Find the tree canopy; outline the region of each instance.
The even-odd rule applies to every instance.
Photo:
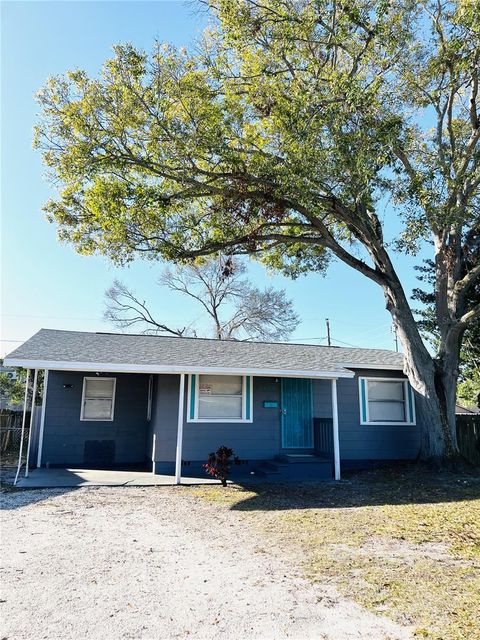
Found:
[[[78,70],[50,79],[39,95],[42,113],[35,141],[61,190],[46,206],[48,218],[57,224],[61,240],[71,242],[80,253],[101,253],[121,264],[140,256],[180,261],[218,252],[247,253],[294,277],[306,271],[324,272],[333,256],[381,286],[404,348],[406,371],[415,389],[426,399],[432,420],[425,432],[424,448],[456,450],[453,415],[460,343],[467,326],[480,318],[480,305],[469,306],[469,294],[480,278],[479,199],[480,171],[478,96],[480,49],[480,15],[478,0],[395,0],[257,0],[210,0],[212,23],[195,50],[188,51],[157,43],[150,54],[131,45],[118,45],[97,78]],[[431,244],[435,267],[435,308],[440,338],[437,355],[432,359],[421,337],[393,258],[395,250],[415,253],[423,243]],[[389,236],[385,216],[402,228],[397,238]]]

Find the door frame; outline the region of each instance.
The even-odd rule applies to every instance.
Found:
[[[307,378],[310,384],[310,402],[311,406],[310,410],[311,414],[311,447],[288,447],[284,446],[284,418],[286,414],[284,407],[284,380],[293,380],[298,379],[305,380],[305,378],[280,378],[280,408],[281,406],[280,415],[280,447],[283,453],[287,453],[291,452],[292,454],[305,453],[314,453],[314,423],[313,419],[314,415],[313,386],[313,381],[311,378]]]

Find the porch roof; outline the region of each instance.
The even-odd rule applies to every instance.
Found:
[[[98,371],[144,373],[221,373],[322,378],[353,377],[351,369],[390,369],[403,370],[403,355],[388,350],[329,347],[315,345],[233,341],[197,338],[183,338],[160,336],[86,332],[42,329],[4,359],[4,365],[63,370]]]

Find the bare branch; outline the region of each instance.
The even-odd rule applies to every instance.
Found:
[[[292,302],[286,298],[284,291],[277,291],[270,287],[263,291],[251,285],[244,277],[247,269],[243,263],[230,257],[224,258],[219,257],[200,263],[178,267],[173,271],[167,268],[159,278],[159,283],[172,291],[188,296],[200,304],[213,321],[215,337],[219,339],[249,339],[278,340],[287,338],[299,323],[299,318],[293,309]],[[146,303],[141,301],[122,283],[115,281],[113,285],[106,293],[106,307],[105,318],[120,328],[128,328],[134,326],[142,326],[145,333],[169,333],[180,336],[187,335],[187,328],[174,330],[159,322],[149,310]],[[188,332],[192,332],[191,326]]]
[[[180,329],[173,329],[155,320],[145,303],[136,298],[135,294],[119,281],[115,280],[112,286],[105,292],[105,299],[106,309],[104,315],[105,319],[120,328],[128,328],[139,325],[142,326],[146,325],[142,332],[145,333],[165,333],[181,337],[185,334],[186,328]]]

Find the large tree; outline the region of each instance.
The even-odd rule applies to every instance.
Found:
[[[212,25],[192,53],[157,43],[150,55],[129,45],[117,47],[97,79],[78,70],[50,80],[39,95],[42,114],[35,141],[61,189],[58,197],[45,205],[49,219],[58,225],[61,239],[72,243],[80,253],[102,253],[121,263],[140,255],[177,261],[221,251],[254,254],[265,263],[293,276],[306,271],[322,272],[334,256],[381,287],[405,352],[405,371],[424,402],[422,453],[426,459],[457,456],[454,407],[461,341],[468,324],[479,319],[480,307],[468,307],[468,294],[480,277],[480,264],[476,258],[467,270],[465,256],[478,255],[480,166],[478,98],[480,43],[478,0],[422,0],[211,0]],[[429,243],[435,265],[435,305],[440,337],[437,354],[432,358],[422,339],[394,260],[394,250],[412,252]]]
[[[474,407],[480,406],[480,321],[470,322],[464,333],[460,353],[459,376],[457,390],[457,399],[459,404]],[[440,337],[435,309],[435,263],[431,260],[425,260],[423,264],[415,267],[419,273],[417,277],[424,285],[413,290],[412,298],[422,303],[423,307],[414,311],[419,318],[418,324],[422,333],[434,349],[438,349]],[[468,302],[471,307],[480,304],[480,282],[470,289]],[[471,269],[474,264],[467,263],[467,267]]]
[[[166,268],[159,277],[158,283],[173,292],[179,293],[192,299],[200,306],[212,325],[215,338],[223,340],[239,339],[244,340],[286,340],[299,324],[299,318],[283,290],[277,290],[269,286],[263,289],[253,286],[246,277],[246,265],[238,259],[220,257],[210,260],[197,260],[194,264],[179,265],[174,269]],[[119,328],[139,328],[143,333],[158,334],[172,334],[178,336],[199,336],[193,322],[177,328],[166,325],[162,318],[161,308],[156,311],[154,303],[143,300],[123,283],[116,279],[105,295],[106,310],[103,317]]]

